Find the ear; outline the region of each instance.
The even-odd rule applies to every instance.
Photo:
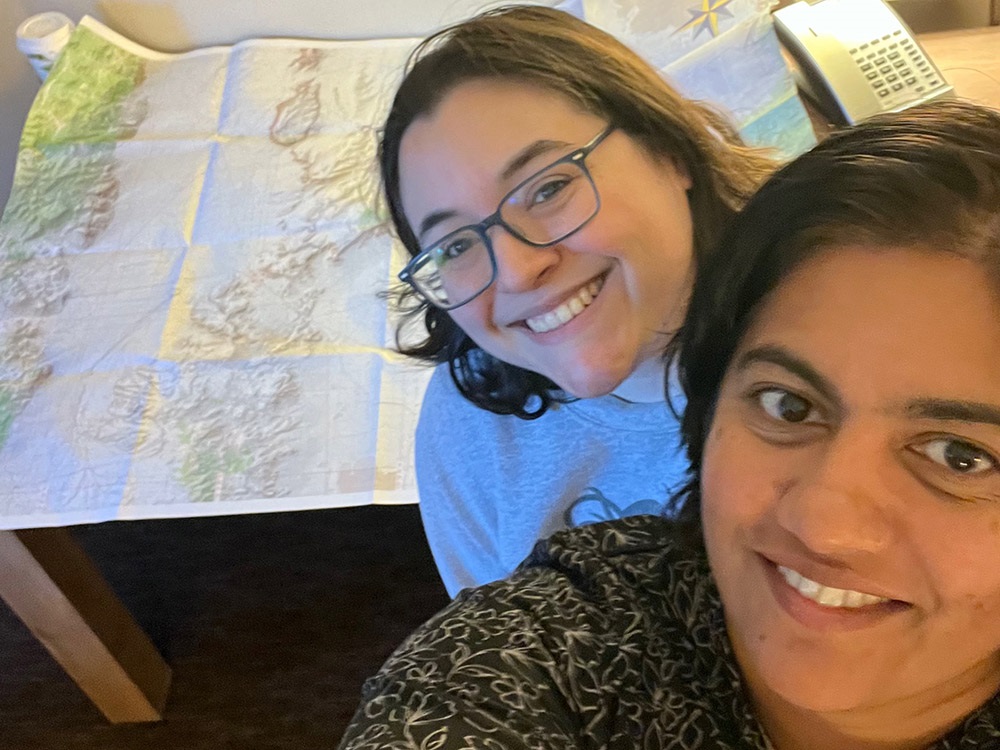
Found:
[[[690,175],[690,171],[687,166],[677,157],[671,157],[670,161],[685,191],[690,191],[693,186],[693,181]]]
[[[654,158],[665,171],[665,177],[677,182],[685,191],[689,191],[693,186],[693,181],[691,177],[691,171],[688,166],[679,156],[672,155],[659,155]]]

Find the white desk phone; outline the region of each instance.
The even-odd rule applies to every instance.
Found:
[[[796,63],[795,78],[803,93],[834,123],[851,125],[881,112],[897,111],[922,102],[951,94],[952,88],[916,41],[910,28],[883,0],[802,0],[775,11],[773,17],[778,37]]]

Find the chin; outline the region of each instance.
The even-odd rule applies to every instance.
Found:
[[[577,398],[593,398],[609,394],[624,381],[627,374],[621,375],[616,373],[598,372],[590,371],[583,377],[556,378],[549,376],[565,392]]]
[[[771,674],[764,672],[762,676],[767,689],[781,697],[784,701],[803,710],[819,713],[833,713],[849,711],[858,708],[867,702],[865,698],[872,698],[870,687],[858,683],[856,669],[853,674],[838,675],[835,669],[803,669],[799,667],[786,667]]]
[[[583,399],[595,398],[609,394],[614,390],[614,387],[608,388],[573,388],[559,385],[565,393],[574,398]]]

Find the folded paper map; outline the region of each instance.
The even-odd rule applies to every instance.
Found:
[[[378,211],[374,124],[384,111],[411,43],[260,41],[172,56],[148,52],[85,18],[31,108],[21,143],[14,187],[0,229],[0,523],[9,528],[125,518],[282,510],[416,500],[411,454],[416,415],[428,372],[392,353],[392,324],[382,297],[403,259]]]
[[[87,17],[80,23],[33,104],[23,132],[12,195],[0,222],[0,529],[46,526],[119,519],[255,512],[417,501],[412,456],[417,413],[429,370],[394,353],[395,320],[385,297],[405,259],[379,204],[375,151],[380,124],[415,40],[347,41],[257,40],[170,56],[144,49]],[[636,47],[674,44],[685,54],[661,61],[688,94],[725,99],[747,136],[793,153],[812,143],[807,121],[781,64],[758,0],[731,0],[747,18],[683,13],[670,23],[619,7]],[[771,93],[752,96],[705,49],[728,34],[730,56]]]

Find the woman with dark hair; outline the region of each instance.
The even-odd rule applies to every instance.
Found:
[[[714,245],[718,232],[772,168],[771,161],[744,145],[726,120],[703,105],[684,100],[640,57],[611,36],[564,12],[538,7],[513,7],[487,13],[433,35],[418,48],[397,92],[382,133],[379,165],[393,223],[411,258],[401,277],[410,284],[399,299],[412,324],[399,334],[401,351],[440,366],[428,386],[416,440],[416,464],[422,516],[432,551],[449,593],[508,575],[539,539],[567,525],[659,510],[686,479],[687,464],[679,445],[677,420],[665,402],[665,371],[660,355],[683,316],[695,263]]]
[[[513,577],[466,593],[408,639],[364,689],[364,702],[341,748],[705,748],[739,750],[947,750],[1000,747],[1000,299],[1000,112],[952,100],[881,116],[831,137],[772,177],[721,238],[729,254],[712,256],[701,266],[679,341],[679,375],[689,402],[682,425],[694,472],[679,518],[640,516],[566,530],[541,543]]]

